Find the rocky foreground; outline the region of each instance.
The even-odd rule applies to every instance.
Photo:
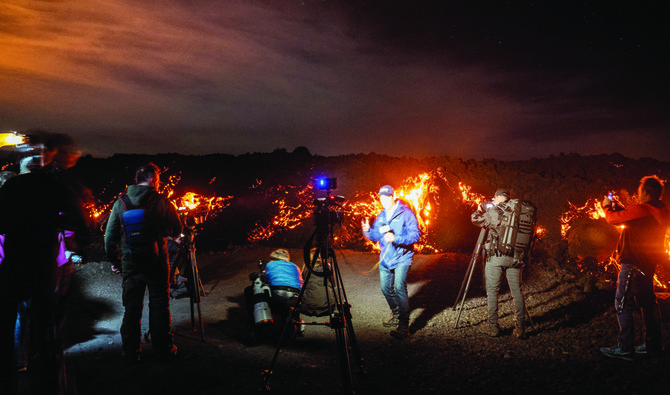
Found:
[[[378,274],[366,272],[376,263],[376,254],[338,250],[338,263],[352,310],[356,339],[366,374],[359,369],[357,360],[352,368],[356,394],[441,393],[484,393],[527,394],[547,393],[666,394],[670,384],[667,372],[670,356],[626,362],[605,357],[597,349],[615,344],[617,331],[612,290],[595,289],[587,293],[552,269],[541,266],[527,267],[524,275],[526,300],[532,321],[526,341],[513,338],[512,301],[506,289],[501,296],[501,324],[504,334],[496,339],[480,333],[485,317],[485,299],[481,284],[481,270],[475,272],[457,327],[458,310],[452,310],[470,258],[469,254],[453,253],[417,256],[409,276],[412,313],[411,338],[403,342],[392,338],[380,322],[389,314],[379,288]],[[263,385],[262,372],[270,367],[277,344],[251,343],[244,329],[245,312],[242,292],[258,260],[266,257],[270,250],[266,248],[247,248],[215,254],[201,254],[198,261],[207,296],[201,303],[205,342],[201,341],[201,331],[191,329],[189,299],[179,299],[172,302],[174,330],[180,356],[170,363],[156,360],[149,344],[145,344],[142,364],[127,367],[122,361],[119,328],[122,311],[120,299],[120,278],[112,274],[105,262],[84,264],[77,269],[68,324],[66,361],[71,385],[81,394],[245,394],[258,392]],[[309,326],[304,336],[282,346],[269,381],[273,393],[339,394],[343,392],[335,331],[325,326]],[[670,317],[670,301],[661,293],[663,313]],[[669,337],[669,326],[664,324],[664,336]],[[294,257],[300,256],[300,250],[290,250]],[[144,328],[149,327],[145,311]],[[29,383],[27,372],[23,383]]]

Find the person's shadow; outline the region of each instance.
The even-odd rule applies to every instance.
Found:
[[[466,276],[471,256],[466,254],[450,253],[427,256],[420,260],[416,257],[407,279],[408,284],[415,283],[424,283],[418,292],[410,297],[410,308],[414,310],[421,309],[420,313],[410,325],[410,330],[413,334],[426,326],[431,319],[446,309],[452,309],[461,300],[456,300],[462,287],[467,280]],[[486,295],[483,285],[482,265],[480,259],[475,266],[466,295],[467,299]]]
[[[67,297],[65,318],[62,323],[63,340],[65,348],[94,339],[97,335],[104,334],[114,334],[118,333],[118,328],[105,329],[96,327],[96,323],[103,320],[121,313],[122,306],[120,300],[121,289],[118,292],[118,300],[111,299],[100,297],[92,297],[86,294],[84,288],[86,279],[75,273],[71,278]]]

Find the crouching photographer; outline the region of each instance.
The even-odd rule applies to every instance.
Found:
[[[303,281],[299,268],[291,262],[289,252],[284,249],[277,249],[270,254],[271,261],[261,266],[260,273],[250,273],[250,280],[257,285],[252,285],[245,288],[245,301],[247,309],[247,327],[253,340],[261,340],[258,338],[267,335],[267,329],[273,322],[273,315],[284,321],[289,317],[292,308],[296,305]],[[267,303],[270,312],[263,303]],[[266,290],[269,286],[269,296]]]

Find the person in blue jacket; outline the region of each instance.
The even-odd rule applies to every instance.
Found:
[[[409,326],[410,313],[406,277],[412,263],[414,253],[412,245],[419,240],[420,232],[415,214],[410,207],[401,200],[396,198],[393,188],[388,184],[379,189],[379,198],[383,209],[371,226],[367,217],[362,223],[362,230],[365,237],[374,242],[379,242],[381,247],[379,266],[381,290],[386,299],[391,311],[391,318],[382,322],[385,327],[395,327],[389,334],[395,338],[404,339],[410,335]]]
[[[270,286],[271,296],[269,301],[270,309],[273,314],[277,314],[284,322],[291,313],[291,309],[295,307],[303,284],[303,280],[301,272],[297,265],[291,262],[289,251],[285,249],[277,249],[270,254],[271,261],[266,264],[261,275],[262,281]],[[253,286],[247,286],[244,291],[245,300],[247,311],[247,329],[251,331],[252,340],[259,336],[259,333],[255,333],[254,322],[254,291]],[[300,326],[299,330],[304,329]]]

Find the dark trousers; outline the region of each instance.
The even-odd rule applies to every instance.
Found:
[[[662,345],[661,322],[660,311],[653,288],[653,275],[647,276],[641,273],[631,264],[623,263],[619,275],[615,299],[615,306],[618,314],[617,318],[620,329],[618,338],[619,346],[625,351],[633,351],[635,344],[634,317],[633,313],[641,310],[645,328],[645,343],[650,350],[661,350]]]
[[[152,273],[135,273],[127,275],[124,274],[123,283],[122,301],[125,309],[121,327],[121,333],[124,353],[133,353],[141,351],[141,323],[145,291],[147,288],[149,293],[149,325],[153,348],[159,352],[167,352],[173,344],[173,337],[171,331],[171,320],[169,300],[169,289],[167,264],[165,268],[161,268]]]
[[[29,366],[36,380],[30,384],[32,392],[42,394],[57,394],[64,378],[62,345],[56,329],[54,318],[54,308],[53,297],[42,296],[32,298],[30,316],[30,334],[32,342],[32,350],[36,356],[36,360]],[[17,389],[16,373],[17,369],[14,346],[14,336],[19,302],[15,299],[8,298],[0,304],[0,382],[3,393],[14,393]]]

